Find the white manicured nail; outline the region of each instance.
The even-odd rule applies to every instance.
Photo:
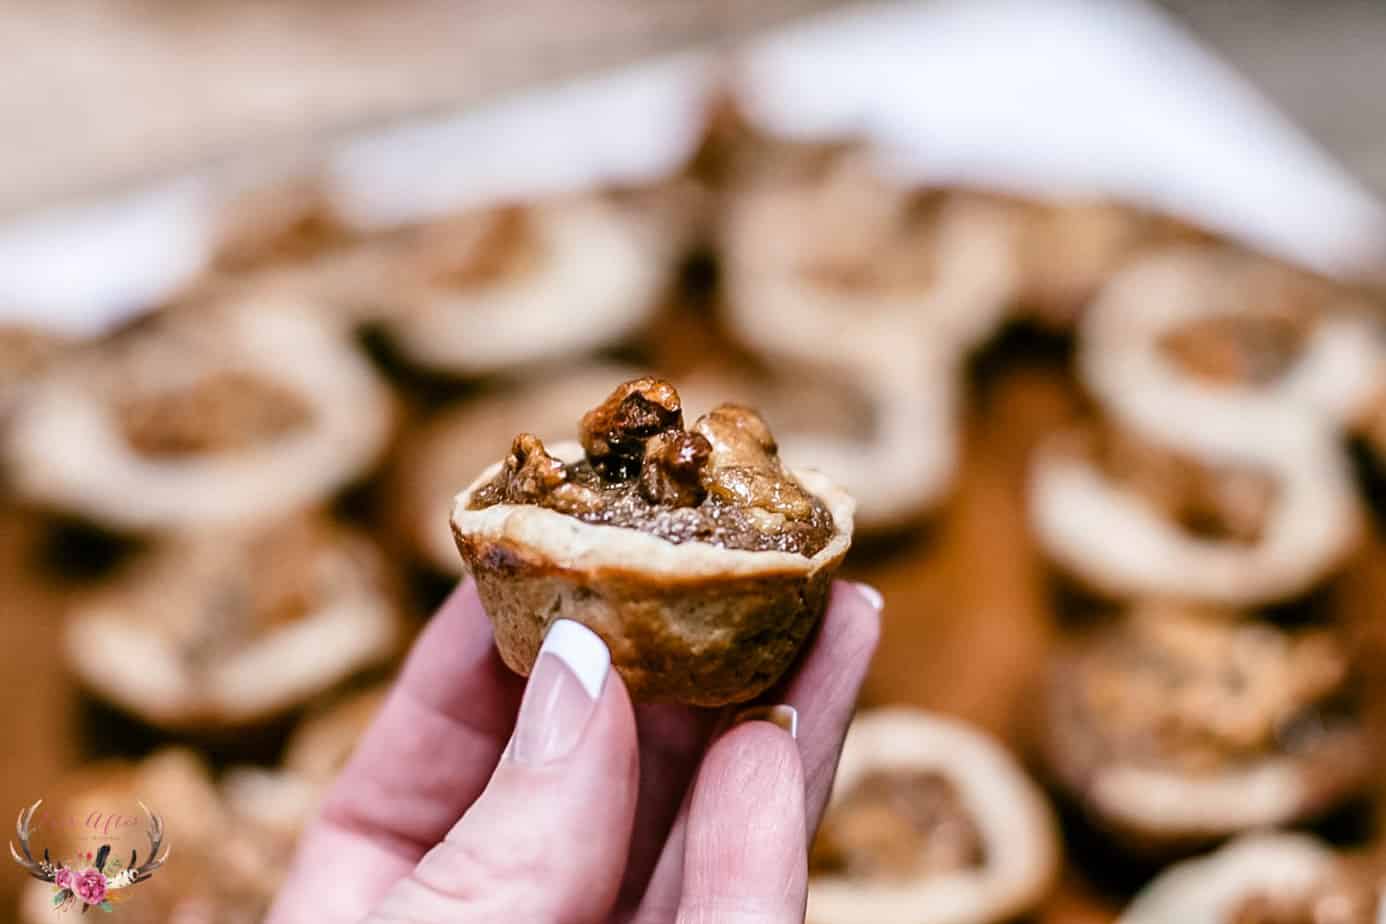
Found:
[[[572,753],[595,709],[610,668],[610,653],[600,637],[583,625],[569,620],[559,620],[550,627],[528,681],[507,758],[517,763],[538,766],[562,759]]]
[[[853,585],[858,591],[872,606],[878,612],[883,610],[884,604],[884,598],[880,591],[871,585],[863,582],[853,582]]]

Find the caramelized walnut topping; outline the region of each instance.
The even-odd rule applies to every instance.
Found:
[[[856,878],[900,881],[976,868],[986,863],[985,843],[955,786],[945,777],[931,770],[893,770],[868,772],[825,816],[810,855],[810,872]]]
[[[681,402],[672,385],[659,379],[643,378],[625,383],[582,419],[581,436],[586,458],[565,465],[547,454],[537,437],[519,436],[496,478],[476,490],[469,504],[475,510],[503,503],[537,504],[593,523],[643,530],[672,542],[703,541],[737,549],[787,551],[811,556],[821,550],[833,535],[833,517],[823,504],[801,487],[781,465],[773,436],[758,414],[741,406],[723,405],[701,418],[690,431],[683,428]]]
[[[710,491],[726,501],[781,517],[796,519],[808,516],[812,503],[812,497],[785,474],[777,456],[778,447],[765,422],[755,411],[736,405],[727,404],[718,407],[700,419],[693,428],[707,439],[712,448],[711,467],[705,479]]]
[[[1313,316],[1285,305],[1265,310],[1203,319],[1170,332],[1161,340],[1160,347],[1173,359],[1194,375],[1218,384],[1231,385],[1238,384],[1263,385],[1274,381],[1288,371],[1302,351],[1313,330]]]
[[[1298,732],[1317,727],[1345,698],[1349,677],[1347,657],[1337,638],[1325,629],[1292,634],[1261,623],[1239,621],[1229,614],[1217,615],[1154,605],[1133,615],[1122,627],[1088,652],[1078,672],[1082,703],[1111,747],[1128,759],[1195,772],[1210,771],[1237,761],[1296,748]]]
[[[682,431],[683,423],[681,401],[672,384],[656,378],[646,377],[627,382],[618,387],[601,405],[585,414],[580,425],[581,443],[593,467],[605,477],[615,480],[630,478],[637,474],[644,458],[646,442],[655,435],[668,431]]]
[[[643,498],[651,504],[672,507],[693,507],[698,505],[707,493],[700,479],[713,450],[709,441],[699,433],[671,432],[655,435],[648,443],[644,462],[640,475],[640,492]]]
[[[1235,905],[1225,920],[1225,924],[1377,924],[1378,908],[1382,900],[1382,884],[1379,875],[1372,875],[1363,870],[1349,870],[1330,878],[1307,892],[1283,893],[1272,891],[1254,893]]]
[[[205,377],[191,386],[145,395],[131,396],[119,400],[114,411],[127,442],[140,454],[157,457],[175,457],[205,453],[243,450],[281,437],[308,424],[311,414],[309,406],[294,391],[246,372],[228,371]]]
[[[1248,466],[1215,466],[1150,443],[1111,426],[1095,432],[1087,448],[1099,466],[1117,482],[1138,494],[1195,537],[1252,544],[1260,540],[1279,489],[1273,477],[1262,470]]]
[[[485,285],[522,271],[534,261],[537,244],[531,217],[525,207],[512,206],[470,213],[428,226],[419,234],[413,265],[421,278],[439,286],[463,288]]]

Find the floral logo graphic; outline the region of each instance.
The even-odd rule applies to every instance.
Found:
[[[83,913],[94,907],[109,913],[121,897],[120,891],[148,879],[167,859],[170,847],[163,842],[164,832],[162,819],[141,802],[140,806],[148,818],[147,836],[151,845],[144,863],[138,863],[137,851],[132,850],[128,864],[111,856],[111,844],[102,844],[95,853],[85,852],[68,861],[53,861],[45,848],[41,860],[36,860],[31,852],[30,839],[35,829],[33,819],[43,800],[39,800],[19,813],[16,829],[20,845],[9,844],[12,857],[34,878],[54,885],[53,907],[65,911],[80,907]]]

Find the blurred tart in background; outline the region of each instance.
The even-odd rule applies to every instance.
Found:
[[[1007,206],[1012,222],[1012,240],[1020,280],[1015,305],[1017,314],[1055,332],[1072,332],[1103,285],[1127,263],[1152,251],[1180,244],[1209,242],[1213,235],[1181,220],[1114,201],[1086,199],[1045,201],[986,195]]]
[[[862,712],[849,728],[828,807],[811,851],[807,919],[810,924],[984,924],[1011,920],[1032,910],[1051,888],[1058,870],[1060,851],[1054,820],[1042,794],[1003,747],[984,733],[957,720],[912,709],[894,708]]]
[[[240,304],[191,316],[152,319],[105,342],[83,363],[60,369],[28,390],[16,410],[5,442],[15,488],[27,501],[86,519],[116,531],[176,530],[240,526],[271,520],[293,510],[323,501],[370,470],[384,449],[393,427],[393,400],[367,360],[321,321],[299,312]]]
[[[1084,319],[1078,365],[1082,381],[1110,414],[1152,430],[1235,429],[1242,418],[1300,408],[1348,431],[1358,428],[1386,392],[1386,374],[1373,307],[1362,295],[1269,258],[1221,248],[1179,248],[1144,258],[1127,267],[1105,287]]]
[[[392,284],[401,310],[383,325],[387,336],[404,361],[431,372],[459,378],[476,378],[514,367],[584,354],[611,346],[634,334],[650,320],[673,283],[679,260],[662,236],[650,233],[649,222],[630,207],[603,196],[591,195],[480,209],[421,226],[400,251]]]
[[[1044,553],[1064,572],[1090,591],[1113,597],[1167,597],[1232,606],[1255,606],[1300,597],[1336,573],[1361,544],[1363,521],[1361,505],[1346,457],[1339,445],[1311,420],[1291,411],[1280,416],[1249,444],[1231,434],[1210,434],[1199,452],[1165,444],[1144,433],[1108,422],[1055,434],[1042,443],[1030,461],[1029,508],[1031,527]],[[1184,421],[1192,432],[1199,422]]]
[[[1377,858],[1339,854],[1309,835],[1267,832],[1246,835],[1211,854],[1174,865],[1141,890],[1121,916],[1119,924],[1363,924],[1381,921],[1386,874]]]
[[[394,581],[378,549],[357,532],[312,515],[252,532],[190,536],[154,548],[74,605],[63,626],[68,667],[88,691],[149,724],[170,729],[213,730],[258,723],[304,705],[366,669],[383,663],[401,648],[407,632]]]
[[[377,319],[391,308],[390,287],[393,250],[399,243],[400,234],[354,227],[334,206],[323,182],[308,177],[251,188],[227,202],[219,217],[219,229],[207,273],[192,290],[198,297],[234,296],[296,302],[317,309],[329,320],[352,323]]]
[[[601,401],[610,391],[612,382],[630,379],[634,371],[613,365],[591,365],[561,370],[535,370],[518,381],[444,408],[407,437],[391,474],[389,511],[396,529],[410,554],[427,568],[443,575],[461,575],[462,565],[450,527],[450,517],[457,490],[508,449],[516,433],[528,430],[547,443],[577,438],[577,422],[586,410]]]
[[[1361,713],[1361,687],[1342,639],[1330,628],[1290,630],[1230,613],[1170,604],[1137,604],[1121,618],[1074,640],[1049,668],[1040,750],[1050,774],[1095,826],[1135,852],[1157,854],[1187,850],[1249,830],[1312,819],[1334,810],[1362,792],[1370,776],[1369,744]]]
[[[456,500],[452,521],[456,541],[495,628],[498,649],[511,669],[527,675],[550,623],[565,618],[581,622],[603,638],[634,699],[712,706],[748,700],[766,689],[785,671],[824,611],[830,580],[851,542],[853,501],[819,472],[785,468],[766,423],[755,411],[737,405],[720,405],[685,430],[681,399],[670,383],[647,377],[624,383],[582,418],[579,442],[546,446],[531,433],[517,435],[506,458],[485,470]]]
[[[886,177],[868,150],[851,148],[807,159],[750,185],[732,198],[725,217],[722,238],[727,323],[735,335],[753,349],[797,359],[825,357],[877,360],[911,337],[930,342],[944,361],[976,347],[997,329],[1014,294],[1015,274],[1005,212],[983,198],[958,195],[943,189],[916,189]]]

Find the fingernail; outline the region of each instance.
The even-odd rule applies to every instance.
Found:
[[[528,681],[507,755],[512,762],[532,766],[540,766],[565,758],[573,751],[594,711],[610,667],[610,652],[599,637],[587,627],[570,620],[559,620],[550,627]]]
[[[797,740],[798,720],[798,713],[796,708],[787,704],[778,704],[747,707],[736,714],[732,724],[738,724],[750,721],[767,721],[780,727]]]
[[[863,582],[852,582],[857,591],[861,594],[874,609],[879,612],[883,610],[884,604],[884,598],[880,591],[873,586]]]

